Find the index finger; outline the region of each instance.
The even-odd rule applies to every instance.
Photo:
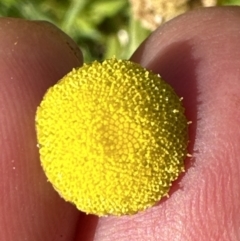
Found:
[[[0,23],[0,71],[1,75],[0,82],[0,144],[1,148],[0,157],[0,234],[0,240],[34,240],[39,241],[66,240],[68,241],[73,239],[75,235],[75,231],[79,216],[79,212],[70,204],[62,200],[47,181],[40,164],[35,131],[35,113],[45,91],[74,67],[82,64],[82,55],[72,40],[52,25],[47,23],[32,22],[19,19],[1,18]]]

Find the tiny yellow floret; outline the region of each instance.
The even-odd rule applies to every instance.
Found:
[[[118,215],[133,214],[152,206],[163,197],[167,195],[172,182],[184,171],[184,160],[187,154],[188,134],[188,122],[185,116],[181,101],[170,86],[157,75],[130,61],[113,58],[100,63],[96,61],[90,64],[85,64],[80,68],[74,69],[56,84],[48,90],[37,110],[36,119],[36,127],[41,163],[49,181],[64,199],[75,204],[79,210],[100,216],[107,215]]]

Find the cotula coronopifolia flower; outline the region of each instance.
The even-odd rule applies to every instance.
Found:
[[[79,210],[100,216],[107,215],[120,215],[133,214],[152,206],[163,197],[167,196],[172,183],[184,169],[184,160],[187,154],[188,134],[188,126],[181,100],[175,93],[171,86],[164,81],[161,77],[133,62],[126,60],[119,60],[112,58],[100,63],[96,61],[90,64],[84,64],[81,68],[74,69],[56,84],[48,90],[37,110],[36,119],[36,127],[41,163],[48,179],[60,195],[67,201],[74,203]]]

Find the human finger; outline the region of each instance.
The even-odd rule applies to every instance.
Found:
[[[240,206],[240,186],[239,175],[240,169],[239,160],[240,132],[239,125],[240,111],[238,107],[240,100],[240,77],[239,70],[240,56],[239,52],[240,46],[240,34],[239,29],[240,9],[236,7],[227,7],[223,8],[210,8],[189,12],[169,22],[154,32],[140,47],[131,59],[160,74],[167,82],[171,84],[179,96],[183,98],[187,119],[193,122],[189,129],[189,136],[190,142],[189,151],[193,153],[193,159],[186,162],[186,171],[179,180],[174,183],[170,193],[170,198],[164,200],[154,207],[132,216],[100,218],[96,233],[95,240],[107,241],[114,240],[185,240],[238,240],[240,220],[239,216]]]

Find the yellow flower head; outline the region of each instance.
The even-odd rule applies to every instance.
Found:
[[[187,122],[181,101],[170,86],[158,76],[135,63],[125,60],[118,60],[113,58],[100,63],[95,61],[78,69],[74,69],[54,86],[48,90],[37,110],[36,119],[37,138],[39,143],[41,164],[49,180],[64,199],[73,203],[82,211],[100,216],[105,215],[117,215],[132,214],[150,207],[167,194],[172,183],[184,169],[183,161],[187,153],[188,138],[187,133]]]

